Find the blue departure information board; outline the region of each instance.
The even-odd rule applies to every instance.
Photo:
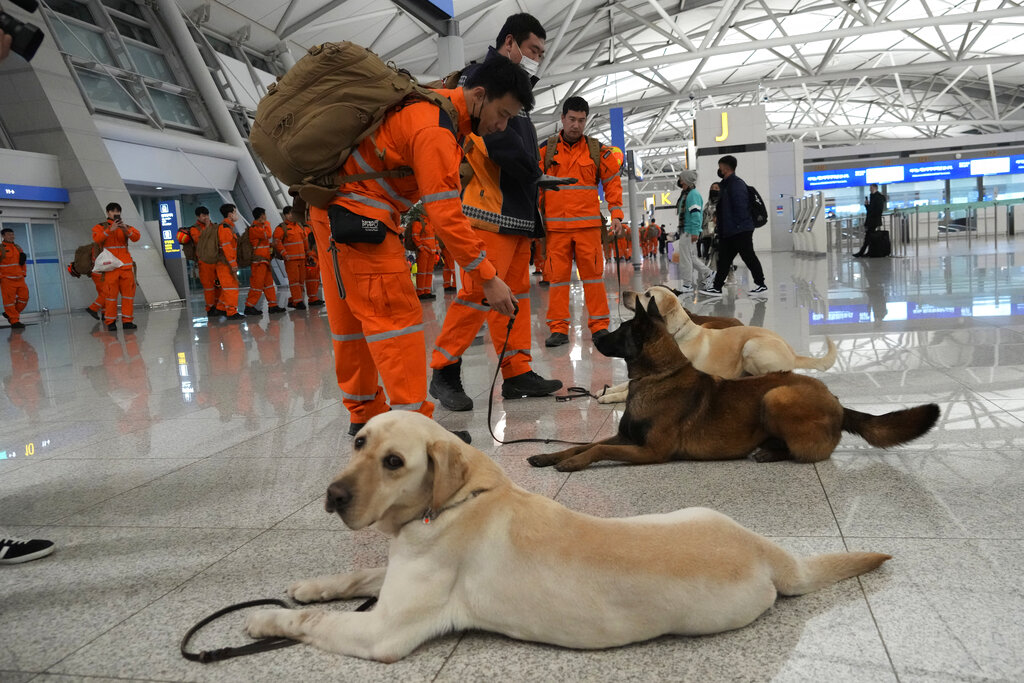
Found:
[[[866,186],[872,184],[885,184],[933,180],[940,180],[1015,173],[1024,173],[1024,155],[937,161],[912,164],[805,172],[804,177],[805,190]]]

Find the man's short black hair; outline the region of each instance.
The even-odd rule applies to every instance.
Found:
[[[2,228],[4,229],[0,230],[0,235],[8,233],[14,233],[14,230],[11,228]]]
[[[281,210],[282,215],[290,214],[293,210],[292,206],[288,205],[285,205]]]
[[[209,215],[210,213],[209,209],[205,206],[201,206],[196,208],[194,213],[197,218],[204,215]]]
[[[737,158],[731,155],[727,155],[719,159],[719,164],[725,164],[735,172],[737,165]]]
[[[563,103],[562,114],[564,117],[570,111],[582,112],[589,117],[589,105],[585,99],[578,96],[572,96]]]
[[[512,35],[514,41],[519,44],[528,39],[531,33],[546,41],[546,33],[540,22],[533,16],[527,13],[512,14],[507,18],[498,35],[495,47],[500,48],[505,41],[508,35]]]
[[[227,203],[220,206],[220,211],[223,217],[226,218],[231,215],[231,213],[235,211],[236,207],[234,204]]]
[[[105,210],[106,212],[115,211],[115,210],[119,212],[122,211],[121,205],[115,202],[107,203]]]
[[[255,207],[253,210],[253,217],[255,221],[266,215],[266,210],[261,207]]]
[[[525,71],[505,57],[497,55],[480,64],[467,79],[464,89],[468,90],[477,87],[483,87],[488,100],[497,99],[511,93],[520,104],[523,110],[529,112],[533,107],[535,102],[530,81]]]
[[[876,188],[876,189],[880,186],[876,183],[873,183],[869,185],[869,188]]]

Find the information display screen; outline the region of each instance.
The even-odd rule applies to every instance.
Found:
[[[1009,156],[962,160],[937,161],[903,165],[804,172],[804,190],[866,186],[872,184],[887,184],[928,180],[940,180],[1004,174],[1009,173],[1024,173],[1024,155]]]
[[[69,191],[63,188],[34,186],[0,183],[0,199],[29,201],[52,202],[69,203]]]

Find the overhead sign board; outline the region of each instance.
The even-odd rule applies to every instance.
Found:
[[[872,184],[886,184],[932,180],[940,180],[1015,173],[1024,173],[1024,155],[936,161],[912,164],[862,168],[838,169],[804,172],[804,190],[814,190],[864,186]]]
[[[68,189],[54,187],[34,186],[0,183],[0,199],[27,201],[69,203]]]

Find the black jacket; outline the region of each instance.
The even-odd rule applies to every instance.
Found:
[[[749,193],[747,184],[734,173],[727,178],[719,181],[720,195],[716,210],[717,229],[720,237],[725,238],[733,237],[744,232],[753,232],[755,228],[750,212]]]
[[[463,195],[464,211],[470,219],[497,225],[499,233],[536,237],[543,237],[544,232],[538,204],[539,196],[537,182],[541,175],[538,138],[528,112],[521,111],[509,123],[504,131],[483,137],[488,159],[500,169],[498,186],[501,204],[500,217],[493,212],[480,209],[474,199]],[[462,72],[459,83],[463,87],[467,79],[480,65],[470,64]],[[491,46],[485,60],[506,59]]]
[[[882,215],[886,207],[887,200],[886,196],[879,191],[871,194],[868,202],[865,203],[867,214],[865,220],[865,228],[879,228],[882,224]]]

